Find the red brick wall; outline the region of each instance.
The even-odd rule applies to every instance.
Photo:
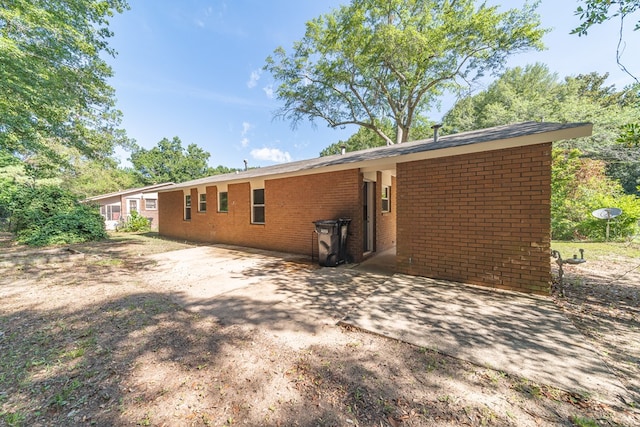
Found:
[[[183,191],[159,193],[160,223],[160,234],[171,237],[203,242],[222,243],[311,255],[311,251],[317,257],[318,248],[313,221],[346,217],[352,219],[348,239],[348,253],[358,262],[362,255],[362,230],[361,195],[362,177],[358,170],[350,170],[288,178],[265,180],[265,224],[251,224],[251,188],[249,183],[228,185],[228,199],[229,211],[225,213],[217,212],[217,188],[213,186],[207,187],[207,213],[199,213],[197,189],[191,189],[192,201],[192,221],[183,221]]]
[[[451,157],[397,164],[397,196],[398,224],[397,264],[399,272],[537,294],[548,294],[550,289],[550,214],[551,144],[544,144]]]

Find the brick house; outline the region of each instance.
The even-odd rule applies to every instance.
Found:
[[[312,221],[321,219],[351,218],[347,244],[348,253],[354,262],[396,246],[396,272],[545,295],[550,291],[550,242],[551,142],[591,135],[592,125],[583,123],[564,124],[528,122],[439,137],[436,143],[430,139],[254,169],[234,174],[217,175],[158,189],[160,235],[197,241],[229,244],[317,256],[317,242]]]
[[[137,212],[151,221],[151,226],[152,230],[158,230],[158,195],[157,190],[163,188],[173,185],[173,183],[163,183],[140,188],[130,189],[112,193],[90,197],[85,201],[100,205],[101,214],[105,220],[105,226],[107,230],[114,230],[119,222],[125,220],[130,216],[132,211]]]

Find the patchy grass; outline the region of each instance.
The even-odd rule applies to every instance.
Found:
[[[640,258],[640,242],[576,242],[552,241],[551,248],[559,251],[563,258],[569,258],[576,254],[580,258],[579,249],[584,249],[585,260],[606,260],[614,256],[629,258]]]

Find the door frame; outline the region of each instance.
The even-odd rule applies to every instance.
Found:
[[[363,253],[373,252],[375,249],[375,186],[375,181],[364,180],[363,185],[362,203],[363,211]]]

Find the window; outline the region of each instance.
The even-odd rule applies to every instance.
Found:
[[[133,199],[130,199],[129,202],[129,214],[133,213],[134,212],[138,212],[138,201]]]
[[[145,199],[145,209],[148,210],[157,210],[157,199]]]
[[[386,186],[382,186],[382,195],[381,202],[382,212],[390,212],[390,187]]]
[[[191,195],[185,195],[185,204],[184,219],[186,220],[190,220],[191,218]]]
[[[113,221],[118,221],[120,218],[120,212],[121,210],[120,205],[107,205],[105,206],[101,206],[100,211],[101,209],[101,215],[106,219],[104,220]]]
[[[253,189],[252,208],[252,222],[258,224],[265,224],[265,200],[264,189]]]
[[[199,197],[199,212],[206,212],[206,194],[200,194]]]
[[[218,195],[219,199],[218,206],[218,211],[221,212],[228,212],[228,192],[220,192]]]

